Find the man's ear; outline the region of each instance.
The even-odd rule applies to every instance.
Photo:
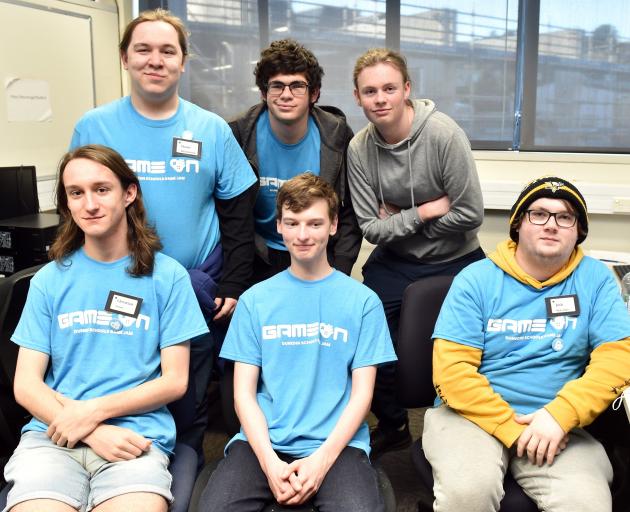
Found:
[[[134,202],[137,196],[137,189],[138,191],[136,184],[132,183],[127,187],[125,194],[125,207],[127,207]]]
[[[126,71],[128,68],[128,59],[127,52],[123,50],[120,50],[120,56],[123,67]]]
[[[404,85],[404,100],[406,101],[409,99],[411,87],[411,84],[408,80]]]
[[[310,94],[310,101],[311,105],[315,104],[318,99],[319,99],[320,95],[320,89],[314,89]]]
[[[330,236],[334,236],[336,234],[338,225],[338,216],[335,216],[332,222],[331,223],[330,232]]]
[[[358,106],[361,106],[361,102],[359,93],[357,89],[356,88],[353,90],[353,94],[355,99]]]

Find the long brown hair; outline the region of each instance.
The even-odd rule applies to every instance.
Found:
[[[85,235],[73,219],[68,206],[68,200],[63,180],[63,172],[70,161],[81,158],[91,160],[108,168],[119,180],[124,191],[131,185],[136,185],[137,193],[135,200],[125,208],[128,227],[127,236],[128,247],[132,262],[126,270],[133,276],[139,277],[152,274],[154,264],[154,253],[162,248],[159,238],[154,229],[147,224],[146,215],[139,181],[136,175],[130,169],[121,155],[112,149],[101,145],[87,145],[75,149],[65,154],[60,161],[56,189],[56,202],[61,218],[61,222],[56,238],[49,251],[49,257],[60,263],[68,256],[84,244]]]

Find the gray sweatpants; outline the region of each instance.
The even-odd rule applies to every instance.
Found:
[[[530,463],[526,457],[516,457],[515,448],[508,449],[499,441],[472,422],[445,406],[426,410],[422,442],[425,454],[432,467],[434,479],[434,512],[484,512],[497,511],[503,495],[503,478],[508,467],[518,483],[539,507],[546,512],[610,512],[612,508],[610,485],[613,475],[612,467],[602,445],[583,429],[574,429],[570,434],[568,445],[555,459],[551,466],[545,463],[542,467]]]

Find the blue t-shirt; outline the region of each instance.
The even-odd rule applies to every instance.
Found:
[[[286,250],[282,237],[277,231],[276,220],[276,199],[278,191],[284,182],[304,172],[310,172],[316,175],[320,174],[320,150],[321,140],[318,128],[312,116],[309,116],[307,133],[297,144],[286,144],[277,139],[270,126],[268,110],[265,109],[258,119],[256,127],[256,139],[260,186],[254,211],[256,233],[265,239],[267,245],[272,248],[280,250]]]
[[[180,98],[177,114],[166,120],[151,120],[140,115],[132,106],[130,97],[126,97],[86,113],[76,125],[71,144],[71,149],[86,144],[101,144],[112,148],[119,152],[139,178],[150,223],[154,224],[162,242],[164,253],[174,258],[189,270],[203,262],[220,241],[219,223],[215,208],[215,199],[229,199],[238,195],[255,183],[256,178],[247,160],[227,124],[218,116]],[[173,155],[174,137],[201,141],[201,159]]]
[[[277,451],[299,457],[309,456],[328,438],[349,401],[352,386],[351,373],[354,369],[396,360],[382,305],[377,296],[364,285],[337,271],[319,281],[302,281],[286,270],[256,285],[241,296],[220,355],[224,358],[261,367],[257,399],[266,419],[272,446]],[[365,421],[348,444],[369,453],[369,433]],[[247,439],[242,430],[230,442]]]
[[[456,277],[442,307],[433,336],[483,350],[479,372],[488,379],[493,389],[519,414],[528,414],[544,406],[554,399],[564,384],[582,375],[589,361],[591,352],[602,343],[619,340],[630,336],[630,317],[624,309],[619,290],[609,269],[599,261],[585,256],[575,270],[562,282],[539,290],[516,280],[487,259],[471,264]],[[545,298],[577,294],[580,308],[579,315],[548,318]]]
[[[61,265],[55,262],[48,263],[31,280],[28,296],[21,318],[11,340],[21,346],[50,355],[50,365],[44,381],[52,389],[72,399],[85,400],[134,388],[161,375],[160,350],[193,338],[208,331],[185,269],[170,257],[157,253],[152,276],[133,277],[125,271],[130,262],[130,257],[107,263],[92,260],[80,248]],[[167,408],[163,406],[153,411],[109,419],[106,423],[128,428],[149,439],[164,452],[172,454],[175,442],[175,424]],[[143,299],[137,318],[106,311],[105,307],[110,290]],[[22,431],[46,431],[47,425],[34,417]]]

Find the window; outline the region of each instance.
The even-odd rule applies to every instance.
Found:
[[[630,11],[625,3],[614,0],[586,1],[573,1],[570,9],[561,8],[555,0],[541,0],[538,42],[538,62],[536,92],[536,109],[533,148],[557,148],[587,150],[594,151],[615,148],[628,151],[630,144]]]
[[[517,17],[516,2],[502,1],[466,0],[460,1],[424,0],[421,7],[417,7],[417,2],[402,3],[400,18],[400,49],[407,58],[413,84],[412,90],[415,95],[435,100],[438,109],[453,117],[478,147],[492,143],[503,148],[510,148],[513,131]]]
[[[341,107],[355,131],[367,123],[352,97],[352,71],[356,57],[372,46],[387,46],[401,50],[408,60],[412,81],[412,96],[434,99],[439,109],[454,118],[466,132],[475,149],[499,149],[630,152],[630,9],[623,0],[575,0],[570,5],[556,0],[324,0],[169,0],[140,0],[140,8],[154,8],[157,1],[184,19],[190,29],[193,55],[180,93],[186,98],[225,117],[232,117],[259,101],[260,95],[254,83],[253,70],[261,49],[274,39],[293,37],[312,50],[325,70],[320,103]]]

